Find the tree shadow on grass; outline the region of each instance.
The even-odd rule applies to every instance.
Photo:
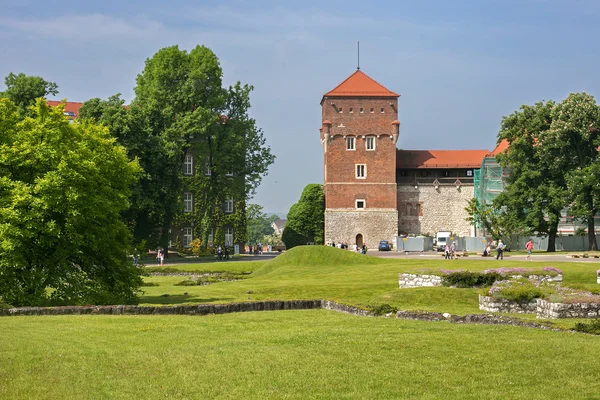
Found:
[[[140,304],[174,305],[178,304],[189,303],[229,303],[234,302],[235,298],[231,297],[214,298],[203,298],[195,295],[191,295],[177,294],[178,295],[161,296],[140,296]]]

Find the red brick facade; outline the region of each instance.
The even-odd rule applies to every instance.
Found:
[[[396,209],[396,144],[398,132],[398,95],[387,90],[374,96],[363,96],[358,89],[355,93],[344,91],[348,96],[337,96],[335,90],[325,95],[322,101],[322,120],[321,139],[324,147],[325,195],[327,209],[356,208],[356,199],[365,200],[365,209]],[[364,165],[364,177],[357,177],[357,165]],[[348,140],[354,140],[354,149],[348,149]],[[372,148],[367,150],[367,140]],[[354,75],[363,73],[358,70]]]
[[[333,90],[324,95],[321,102],[322,110],[322,126],[320,132],[320,137],[324,152],[324,185],[326,205],[326,240],[365,243],[370,247],[375,247],[380,240],[392,240],[397,231],[396,144],[399,132],[398,111],[398,95],[385,88],[358,70]]]

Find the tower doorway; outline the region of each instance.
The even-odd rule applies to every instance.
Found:
[[[364,243],[363,242],[363,235],[359,233],[359,234],[356,235],[356,244],[358,248],[360,248],[362,247]]]

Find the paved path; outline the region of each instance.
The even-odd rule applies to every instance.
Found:
[[[392,251],[386,252],[380,252],[376,250],[372,250],[367,253],[373,256],[384,258],[436,259],[444,261],[443,253],[439,252],[396,252]],[[573,262],[591,262],[600,263],[600,259],[596,258],[573,258],[569,257],[565,254],[547,254],[533,253],[533,262],[546,262],[550,261]],[[510,252],[505,252],[504,260],[511,261],[526,261],[526,254],[521,254],[511,255]],[[479,255],[471,255],[468,257],[459,257],[460,260],[482,260],[497,261],[495,255],[492,257],[482,257]],[[452,260],[446,260],[449,262]]]

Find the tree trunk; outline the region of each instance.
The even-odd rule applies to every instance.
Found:
[[[556,250],[556,239],[557,235],[556,231],[554,231],[549,233],[548,242],[547,252],[555,252]]]
[[[597,251],[598,249],[595,232],[595,227],[594,218],[592,215],[592,217],[588,219],[587,224],[588,228],[588,233],[589,251]]]
[[[555,252],[556,250],[556,240],[558,229],[559,218],[551,218],[552,223],[551,221],[549,228],[548,226],[548,243],[547,252]],[[560,212],[559,211],[558,216],[560,216]]]
[[[169,229],[171,225],[172,219],[172,214],[169,212],[167,212],[163,221],[163,224],[161,232],[161,236],[159,241],[160,245],[164,250],[164,258],[168,258],[169,240]]]

